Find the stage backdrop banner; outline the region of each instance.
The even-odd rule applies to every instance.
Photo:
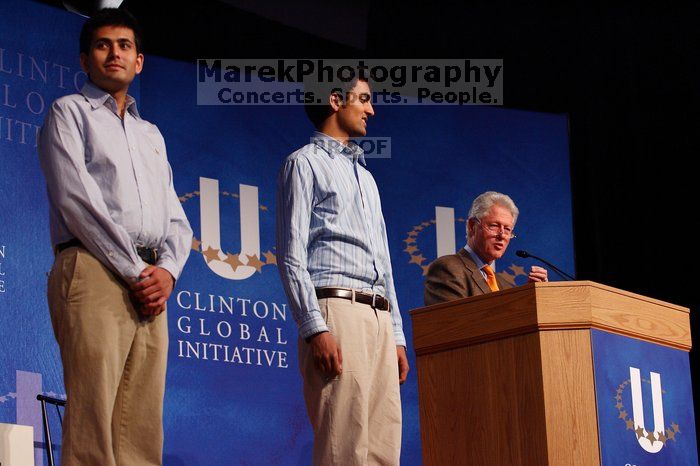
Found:
[[[64,395],[59,351],[54,339],[47,306],[46,289],[47,276],[53,261],[49,236],[48,207],[43,177],[40,171],[36,147],[37,134],[47,109],[57,97],[78,91],[86,78],[79,65],[77,38],[83,21],[81,17],[30,1],[8,0],[0,3],[0,421],[34,426],[35,462],[37,466],[44,464],[43,447],[43,432],[37,394]],[[60,426],[55,411],[51,411],[52,432],[60,433]],[[138,83],[133,90],[138,97]],[[60,444],[60,434],[53,439]]]
[[[195,233],[190,258],[168,304],[170,342],[165,405],[165,465],[309,465],[313,440],[302,397],[302,382],[298,371],[296,326],[282,289],[276,263],[275,230],[275,188],[278,169],[286,156],[309,141],[313,130],[301,106],[196,106],[196,65],[147,56],[142,75],[133,90],[143,117],[158,125],[165,138],[176,189]],[[368,135],[383,145],[366,145],[376,155],[366,161],[380,189],[396,285],[411,365],[415,368],[409,310],[422,305],[422,285],[428,264],[438,256],[464,246],[465,217],[473,197],[488,189],[510,193],[522,212],[510,250],[497,264],[497,272],[517,284],[524,283],[530,262],[515,257],[517,248],[550,258],[568,272],[574,271],[566,116],[483,107],[378,105],[368,124]],[[37,444],[37,464],[42,464],[42,438],[37,392],[63,394],[61,366],[45,299],[46,276],[52,264],[44,183],[36,161],[35,134],[52,99],[73,92],[85,77],[78,69],[77,40],[81,19],[74,15],[31,2],[14,0],[0,4],[0,161],[0,340],[0,421],[34,425]],[[402,465],[421,464],[416,374],[414,369],[401,389],[404,419]],[[20,121],[30,125],[23,141],[18,137]],[[54,442],[60,445],[60,426],[55,425]]]

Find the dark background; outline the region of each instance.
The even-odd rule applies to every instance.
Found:
[[[452,4],[425,2],[419,6],[381,1],[286,2],[278,0],[259,2],[202,0],[173,9],[174,2],[126,0],[123,5],[138,17],[146,31],[145,52],[190,62],[198,58],[503,58],[505,107],[568,114],[570,123],[571,171],[577,277],[606,284],[691,308],[691,322],[694,338],[699,336],[697,277],[692,275],[699,265],[695,244],[698,231],[697,174],[690,163],[700,152],[697,136],[699,91],[700,9],[699,3],[645,6],[634,1],[610,6],[584,2],[553,6],[483,2]],[[696,398],[700,390],[697,350],[690,352]],[[696,419],[700,419],[699,404],[696,400]],[[531,251],[546,257],[547,251]],[[60,7],[60,1],[45,1]]]

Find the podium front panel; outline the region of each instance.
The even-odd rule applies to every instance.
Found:
[[[688,352],[598,330],[591,329],[591,340],[593,352],[599,431],[599,443],[603,465],[619,465],[632,464],[648,466],[661,465],[697,465],[698,461],[692,391]]]

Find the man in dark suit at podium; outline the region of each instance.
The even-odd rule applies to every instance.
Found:
[[[455,254],[440,257],[430,265],[425,282],[424,295],[425,305],[429,305],[487,293],[512,287],[513,285],[495,274],[495,260],[501,258],[505,252],[511,239],[515,237],[513,230],[520,211],[508,195],[492,191],[488,191],[478,196],[472,203],[467,222],[467,244]],[[547,269],[533,265],[528,276],[528,281],[535,282],[547,281]]]

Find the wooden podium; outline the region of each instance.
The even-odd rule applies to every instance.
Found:
[[[688,309],[588,281],[529,284],[512,289],[417,309],[411,311],[414,345],[417,357],[423,464],[430,465],[599,465],[600,456],[591,336],[591,329],[598,329],[686,351],[691,347]]]

